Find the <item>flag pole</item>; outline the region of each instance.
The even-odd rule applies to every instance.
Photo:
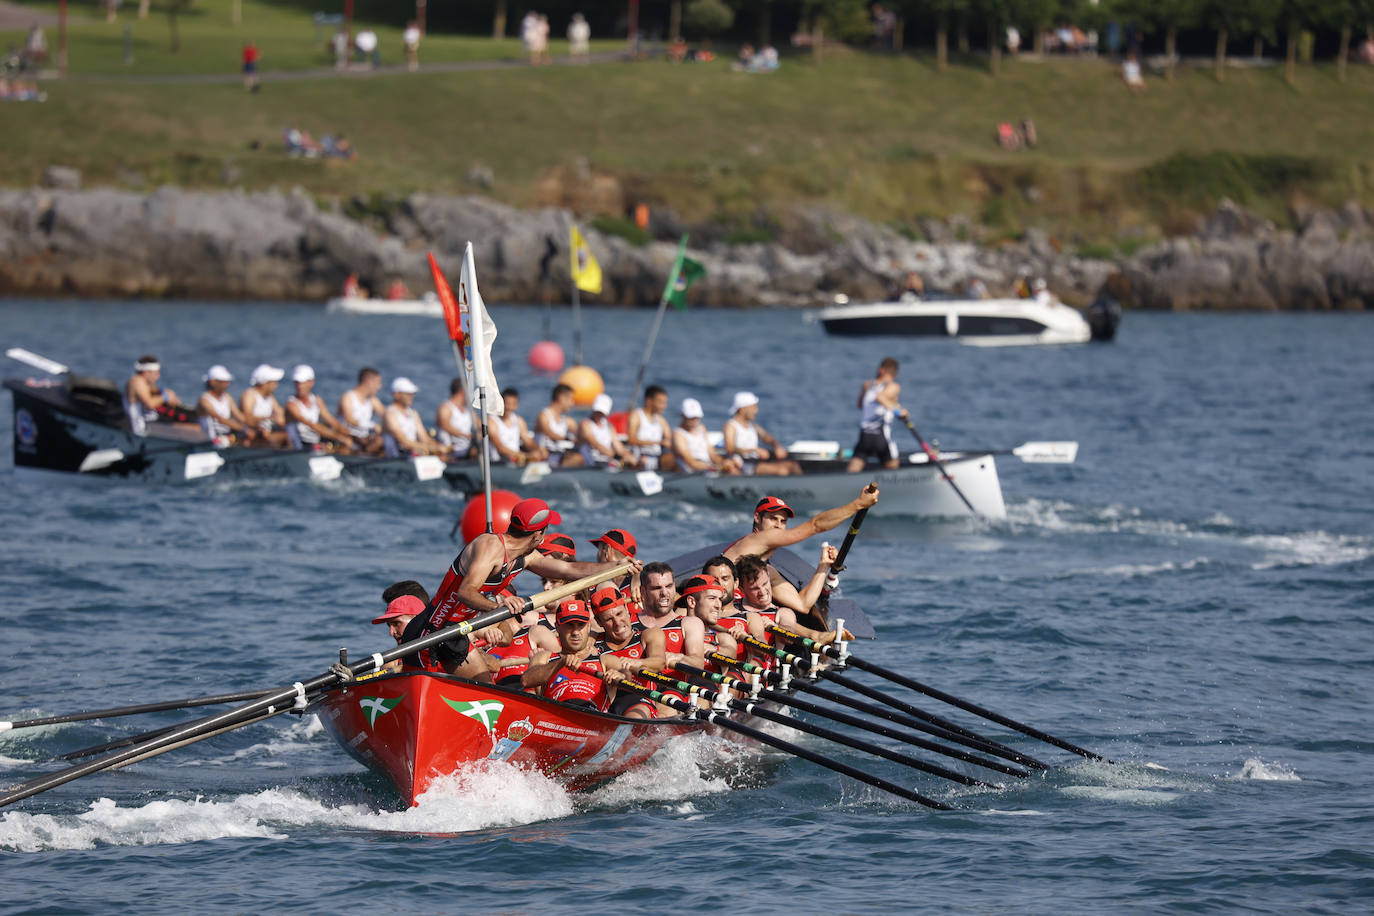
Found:
[[[642,360],[637,373],[629,404],[627,410],[633,410],[638,401],[646,373],[671,293],[676,285],[685,254],[688,235],[684,234],[681,239],[676,259],[661,297]]]
[[[486,385],[479,386],[478,408],[479,426],[479,464],[483,485],[484,501],[486,524],[486,533],[493,533],[492,498],[492,486],[490,472],[490,445],[487,425],[486,400]]]
[[[574,276],[572,284],[573,337],[574,347],[574,365],[583,365],[582,340],[582,330],[580,310],[580,288]]]

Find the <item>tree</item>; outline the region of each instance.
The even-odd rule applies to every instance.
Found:
[[[923,4],[929,12],[933,14],[936,22],[936,62],[937,70],[943,71],[947,69],[948,61],[948,43],[949,27],[951,19],[961,23],[971,7],[970,0],[926,0]]]
[[[989,55],[989,72],[994,77],[1000,74],[1001,44],[1006,29],[1021,12],[1021,7],[1017,0],[974,0],[974,9],[986,24]]]
[[[1339,29],[1340,37],[1337,64],[1338,81],[1345,83],[1352,33],[1355,26],[1362,24],[1368,27],[1374,23],[1374,0],[1327,0],[1323,24]]]
[[[1029,23],[1033,30],[1033,49],[1038,54],[1044,54],[1044,35],[1052,25],[1059,8],[1059,0],[1022,0],[1017,5],[1016,18]]]
[[[734,24],[735,12],[721,0],[690,0],[684,14],[684,24],[687,30],[695,35],[715,35],[727,30]]]
[[[496,0],[493,16],[493,20],[492,37],[498,39],[504,37],[506,29],[507,17],[507,0]]]
[[[1203,0],[1200,18],[1202,22],[1216,30],[1217,38],[1215,61],[1215,75],[1218,82],[1224,81],[1224,73],[1229,39],[1233,35],[1264,33],[1272,27],[1277,18],[1282,0]]]

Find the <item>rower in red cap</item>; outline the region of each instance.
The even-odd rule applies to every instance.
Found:
[[[798,543],[817,534],[833,529],[847,520],[860,510],[877,504],[879,492],[875,483],[871,483],[864,488],[856,499],[842,506],[826,510],[791,528],[786,523],[796,514],[783,500],[772,496],[765,497],[756,505],[752,532],[725,548],[723,555],[735,562],[745,555],[756,555],[768,562],[776,549]],[[773,589],[773,600],[777,605],[790,608],[798,614],[808,614],[812,609],[803,604],[795,587],[781,576],[770,564],[769,568]]]
[[[637,553],[637,543],[633,535],[623,529],[612,529],[590,542],[597,547],[597,561],[602,562],[622,563],[627,559],[634,559]],[[634,573],[629,573],[612,582],[626,602],[632,622],[637,622],[642,608],[638,576]]]
[[[514,505],[506,533],[483,533],[468,543],[455,559],[423,615],[416,616],[404,635],[407,642],[481,614],[505,607],[517,613],[523,608],[524,600],[512,594],[496,595],[526,568],[539,576],[572,580],[608,570],[624,562],[570,562],[537,552],[549,525],[561,524],[561,516],[539,498],[527,498]],[[481,657],[469,658],[467,637],[460,637],[407,657],[405,664],[483,681],[491,679],[488,667]],[[493,646],[508,646],[517,628],[513,619],[479,630],[475,633]],[[641,565],[631,557],[636,573]]]
[[[613,585],[604,585],[592,594],[590,605],[603,634],[597,645],[603,667],[610,676],[628,677],[633,680],[639,670],[661,671],[666,665],[665,635],[662,629],[647,629],[632,621],[624,597]],[[610,708],[611,712],[631,718],[652,718],[658,716],[655,702],[632,692],[616,695]],[[667,716],[673,712],[665,706]]]
[[[603,676],[604,669],[591,634],[591,614],[586,602],[578,599],[568,599],[560,604],[556,616],[560,651],[554,654],[544,651],[536,652],[522,678],[522,685],[527,689],[537,689],[541,695],[561,702],[592,707],[605,712],[610,706],[611,692]]]

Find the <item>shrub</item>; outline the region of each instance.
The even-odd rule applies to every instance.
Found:
[[[600,216],[593,219],[591,225],[600,232],[606,235],[619,237],[636,246],[643,246],[648,244],[651,240],[649,233],[642,229],[634,222],[624,217],[608,216]]]

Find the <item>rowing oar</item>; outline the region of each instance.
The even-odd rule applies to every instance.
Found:
[[[885,705],[875,706],[802,680],[793,679],[786,682],[787,689],[800,691],[931,735],[940,739],[1040,770],[1048,770],[1050,766],[1030,755],[1007,746],[952,722],[843,676],[840,672],[829,668],[812,669],[809,660],[746,636],[746,644],[765,656],[770,656],[805,673],[810,677],[824,678]],[[709,654],[708,658],[723,665],[739,667],[751,674],[756,673],[771,683],[783,686],[781,673],[764,669],[747,662],[742,662],[717,652]]]
[[[831,566],[819,597],[816,603],[823,609],[828,609],[829,596],[834,589],[838,587],[838,576],[845,568],[845,562],[865,519],[870,507],[866,506],[856,512],[835,559]],[[876,482],[872,482],[869,486],[876,486]]]
[[[341,670],[333,668],[308,680],[295,682],[292,686],[265,693],[255,701],[214,716],[196,720],[167,733],[84,763],[21,783],[0,797],[0,808],[93,773],[122,766],[292,710],[306,708],[309,696],[326,692],[361,675],[381,670],[391,661],[501,622],[512,617],[557,601],[584,589],[624,574],[632,567],[626,563],[527,598],[520,610],[498,609],[366,658]]]
[[[623,678],[616,686],[649,698],[689,717],[702,717],[708,722],[788,753],[908,800],[938,810],[954,810],[951,806],[853,767],[847,764],[741,723],[714,709],[702,709],[679,698]]]
[[[261,697],[266,692],[258,690],[136,705],[15,721],[0,721],[0,734],[9,730],[103,718],[109,718],[185,708],[245,701]]]
[[[842,654],[832,646],[818,646],[815,641],[777,626],[770,626],[769,630],[825,655],[903,686],[1050,744],[1092,760],[1113,762],[1102,756],[1025,724],[1001,715],[978,705],[951,695],[883,667],[850,654]]]
[[[737,699],[703,685],[682,680],[660,672],[641,670],[635,674],[671,689],[686,693],[695,686],[699,695],[711,702],[722,702],[731,710],[766,720],[886,759],[920,771],[966,785],[992,788],[992,785],[949,769],[839,732],[786,716],[763,707],[750,699]]]
[[[904,418],[904,423],[916,439],[929,461],[935,465],[940,472],[943,478],[951,487],[974,516],[981,517],[981,515],[950,476],[943,464],[932,449],[919,433],[910,417],[908,412]]]
[[[672,670],[687,674],[695,678],[708,680],[717,684],[769,701],[900,741],[904,743],[1018,778],[1029,777],[1027,770],[1010,766],[973,754],[923,739],[896,729],[803,700],[781,691],[762,689],[754,692],[752,684],[728,674],[708,671],[679,662]]]

